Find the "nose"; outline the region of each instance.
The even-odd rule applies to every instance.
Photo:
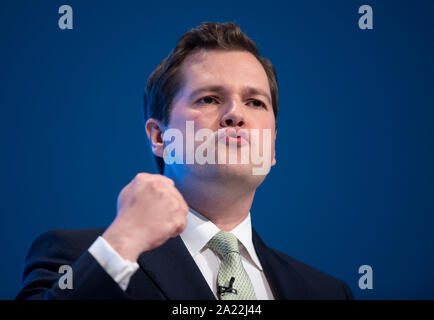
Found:
[[[245,125],[245,120],[242,108],[237,102],[231,102],[229,106],[225,109],[225,112],[222,117],[220,123],[221,127],[244,127]]]

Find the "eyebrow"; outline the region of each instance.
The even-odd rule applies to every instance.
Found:
[[[222,94],[223,94],[227,91],[223,86],[217,85],[208,85],[210,86],[206,86],[199,88],[195,90],[189,95],[189,99],[193,99],[196,96],[202,92],[216,92]],[[242,90],[243,94],[246,95],[260,95],[266,98],[271,105],[271,99],[267,92],[263,90],[253,87],[249,86],[245,86]]]

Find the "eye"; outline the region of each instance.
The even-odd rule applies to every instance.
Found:
[[[262,101],[258,100],[254,99],[256,100],[252,100],[248,102],[251,103],[253,103],[254,108],[255,107],[259,107],[266,108],[266,106]]]
[[[197,101],[197,103],[202,104],[209,104],[218,103],[217,99],[215,98],[217,97],[209,96],[205,96],[207,97],[203,97]]]

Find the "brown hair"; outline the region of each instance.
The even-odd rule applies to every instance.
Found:
[[[181,88],[183,84],[182,77],[180,70],[183,63],[187,56],[200,49],[211,50],[233,50],[246,51],[254,55],[262,65],[267,75],[271,94],[273,110],[277,126],[278,103],[278,87],[276,71],[271,62],[267,59],[259,55],[259,51],[255,43],[241,31],[240,27],[236,24],[231,22],[223,23],[204,22],[199,26],[192,29],[182,35],[179,39],[175,47],[171,52],[158,66],[148,78],[147,85],[144,96],[144,112],[145,120],[152,118],[162,121],[163,125],[167,125],[169,123],[172,104],[174,97]],[[164,172],[164,161],[162,158],[155,156],[158,169],[161,174]]]

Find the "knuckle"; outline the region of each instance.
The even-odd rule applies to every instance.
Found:
[[[178,228],[177,224],[173,221],[170,221],[168,225],[168,229],[170,234],[173,235],[177,234],[177,230]]]
[[[174,185],[174,181],[171,179],[165,176],[161,175],[160,176],[162,181],[163,181],[171,185]]]
[[[158,189],[162,184],[161,181],[160,181],[157,179],[152,179],[154,180],[150,180],[148,183],[149,186],[154,189]]]
[[[175,223],[175,232],[179,233],[182,232],[186,224],[185,219],[180,218],[182,219],[177,219]]]
[[[148,175],[149,174],[142,172],[138,172],[140,173],[137,173],[134,179],[140,181],[145,179]]]
[[[163,189],[159,188],[155,187],[157,188],[153,188],[153,194],[156,198],[160,199],[164,197],[165,195],[165,193]]]
[[[140,194],[142,190],[143,186],[139,184],[137,184],[132,187],[134,188],[131,188],[132,192],[131,193],[132,196]]]
[[[177,211],[179,208],[179,204],[177,200],[178,199],[172,198],[174,197],[170,197],[168,200],[168,208],[172,211]]]
[[[119,202],[117,203],[122,202],[129,198],[132,193],[134,193],[134,187],[132,190],[133,192],[131,192],[131,189],[129,186],[130,185],[127,185],[119,192],[117,200]]]
[[[181,231],[185,229],[186,225],[187,224],[186,219],[182,219],[180,225],[180,227]]]
[[[174,186],[174,181],[171,179],[163,175],[155,175],[154,180],[161,184]]]

